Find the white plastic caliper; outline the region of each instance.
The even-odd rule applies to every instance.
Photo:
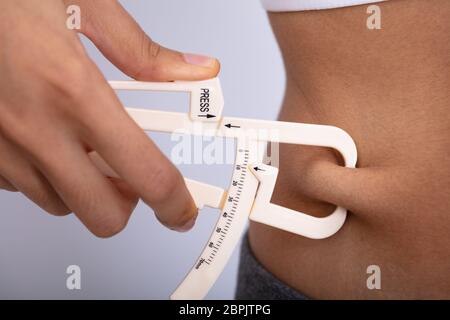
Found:
[[[342,155],[346,167],[354,167],[357,159],[357,151],[353,139],[343,130],[332,126],[226,117],[222,116],[224,101],[219,79],[194,82],[164,82],[110,81],[111,88],[119,90],[177,91],[190,93],[190,113],[184,113],[126,108],[129,114],[143,130],[232,138],[236,138],[236,158],[231,182],[228,190],[196,181],[185,179],[188,188],[198,208],[206,206],[221,209],[221,213],[213,231],[200,256],[183,281],[172,295],[170,299],[200,299],[204,298],[222,271],[244,231],[248,219],[303,236],[315,239],[327,238],[337,232],[345,222],[347,212],[345,208],[337,207],[335,211],[327,217],[319,218],[283,207],[270,202],[278,173],[278,168],[262,163],[264,152],[257,152],[269,142],[273,142],[317,146],[334,148]],[[259,131],[269,131],[277,134],[253,134]]]

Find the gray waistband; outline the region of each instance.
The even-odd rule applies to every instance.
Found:
[[[309,298],[287,285],[278,279],[267,270],[257,261],[250,248],[248,240],[248,235],[246,234],[243,239],[241,247],[237,287],[235,297],[238,300],[304,300],[308,300]]]

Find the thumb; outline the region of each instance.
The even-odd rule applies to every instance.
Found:
[[[200,55],[181,53],[161,46],[148,37],[136,22],[117,1],[80,1],[81,8],[87,11],[87,15],[81,25],[81,32],[89,38],[105,56],[109,60],[122,71],[131,77],[139,80],[154,81],[193,80],[201,80],[215,77],[220,69],[220,64],[216,59]]]

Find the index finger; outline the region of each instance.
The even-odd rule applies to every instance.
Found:
[[[82,103],[84,105],[82,138],[92,149],[96,151],[115,172],[134,189],[137,194],[150,206],[154,209],[159,220],[168,227],[182,231],[189,229],[193,226],[197,213],[197,209],[180,173],[128,114],[123,107],[111,88],[100,75],[102,81],[97,81],[96,91],[85,97]],[[101,102],[93,107],[89,106],[89,101]]]

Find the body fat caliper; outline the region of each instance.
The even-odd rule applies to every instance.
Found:
[[[278,174],[278,168],[264,163],[263,159],[265,152],[260,152],[270,142],[327,147],[335,149],[342,155],[346,167],[355,167],[357,159],[357,151],[353,140],[344,130],[333,126],[227,117],[222,116],[224,101],[219,79],[215,78],[210,80],[189,82],[167,82],[109,81],[112,88],[118,90],[130,90],[184,92],[190,93],[190,113],[184,113],[142,109],[126,108],[129,114],[143,130],[229,138],[236,139],[236,155],[233,173],[228,190],[185,178],[187,186],[199,210],[205,206],[221,209],[221,213],[212,233],[198,259],[183,281],[172,295],[171,299],[200,299],[204,298],[224,268],[243,233],[248,219],[312,239],[322,239],[335,234],[345,222],[347,210],[338,206],[333,213],[326,217],[319,218],[274,204],[270,202]]]

